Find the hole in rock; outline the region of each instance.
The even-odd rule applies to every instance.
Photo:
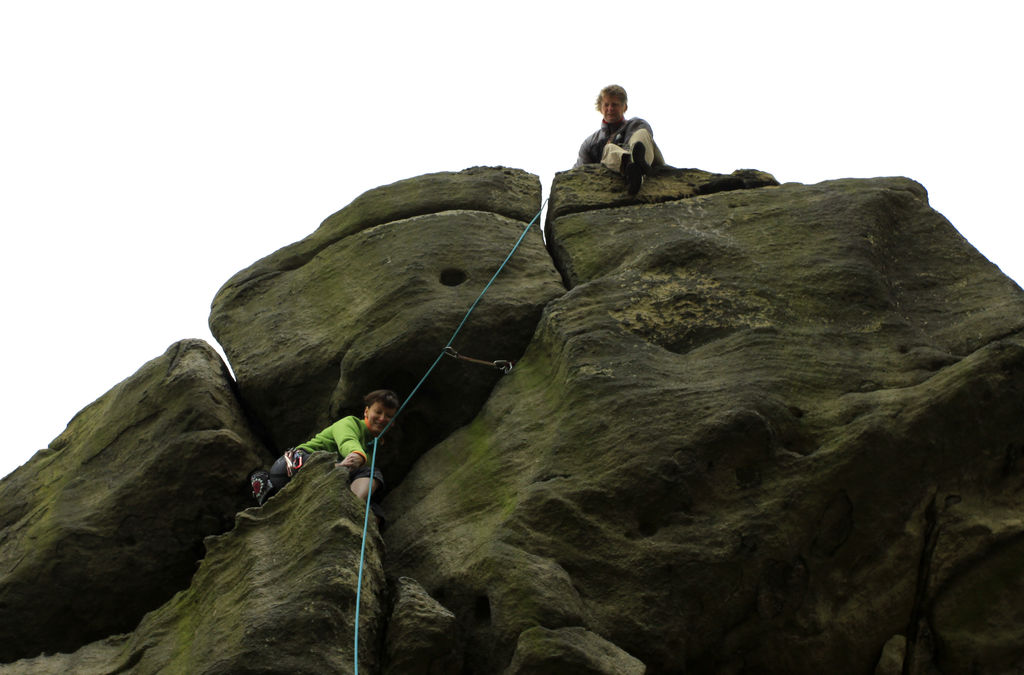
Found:
[[[475,616],[478,621],[485,621],[489,622],[491,617],[491,604],[487,595],[476,597],[474,612]]]
[[[735,471],[737,485],[739,488],[744,489],[760,486],[762,481],[762,475],[760,469],[755,466],[738,467]]]
[[[447,602],[448,596],[447,588],[439,587],[428,594],[433,598],[439,603],[443,605]]]
[[[443,285],[450,286],[456,286],[462,284],[467,280],[468,276],[464,270],[453,268],[445,268],[440,274],[440,280]]]
[[[643,537],[650,537],[656,534],[660,528],[658,527],[657,523],[650,521],[641,521],[638,525],[639,534]]]

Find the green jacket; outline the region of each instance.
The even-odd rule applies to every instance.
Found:
[[[362,419],[355,416],[351,416],[341,419],[319,433],[311,440],[296,447],[311,452],[325,451],[336,452],[343,458],[354,451],[363,456],[364,460],[369,459],[366,450],[369,437],[366,426]]]

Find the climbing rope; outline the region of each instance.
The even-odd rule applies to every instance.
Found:
[[[369,491],[367,495],[358,572],[354,638],[354,672],[358,675],[359,625],[362,580],[365,558],[366,538],[370,513],[370,502],[372,497],[376,452],[380,438],[387,432],[438,364],[446,355],[468,361],[496,367],[504,373],[510,373],[513,363],[509,361],[497,361],[489,362],[459,355],[452,347],[453,342],[482,298],[516,251],[533,225],[537,222],[547,202],[545,198],[540,209],[526,227],[515,244],[474,302],[472,304],[444,347],[385,427],[374,439],[373,446],[370,457],[370,472]]]

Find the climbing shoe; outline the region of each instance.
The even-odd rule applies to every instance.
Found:
[[[262,506],[269,497],[271,493],[272,487],[269,478],[269,474],[266,470],[257,469],[250,473],[248,481],[250,485],[252,497],[258,506]]]

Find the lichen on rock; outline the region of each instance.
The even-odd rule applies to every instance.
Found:
[[[545,243],[532,231],[466,325],[462,353],[517,361],[507,376],[445,358],[412,401],[380,459],[389,477],[384,535],[369,521],[359,657],[364,672],[439,673],[1012,672],[1024,664],[1024,574],[1020,565],[1024,504],[1024,292],[979,254],[928,204],[925,188],[906,178],[845,179],[800,186],[749,169],[726,175],[670,167],[648,180],[637,199],[623,194],[621,178],[596,166],[559,173],[552,190]],[[185,344],[88,408],[50,448],[1,484],[0,594],[23,582],[22,571],[59,580],[30,547],[56,552],[83,540],[107,555],[131,527],[98,538],[87,504],[150,524],[164,515],[154,503],[107,501],[125,489],[94,467],[136,452],[157,437],[177,438],[159,458],[192,451],[213,464],[211,481],[179,508],[238,502],[238,476],[286,445],[305,440],[370,389],[388,385],[406,397],[539,206],[540,182],[518,170],[479,168],[412,179],[373,190],[329,218],[308,238],[259,261],[224,284],[210,318],[238,378],[239,401],[207,349]],[[330,456],[316,455],[289,486],[260,509],[243,510],[232,530],[213,538],[188,588],[168,591],[130,632],[28,646],[3,672],[352,672],[357,565],[364,513]],[[40,590],[38,607],[19,606],[4,624],[45,625],[65,600]],[[108,588],[69,566],[84,595]],[[236,408],[254,416],[236,425]],[[41,499],[21,507],[27,490]]]
[[[538,178],[519,170],[478,168],[451,174],[433,174],[373,190],[327,220],[309,239],[317,241],[316,254],[299,259],[287,249],[269,256],[226,283],[214,300],[209,324],[233,366],[242,394],[279,449],[302,443],[346,413],[361,412],[362,395],[378,387],[410,392],[446,344],[541,206]],[[565,291],[544,248],[538,225],[526,236],[501,274],[501,282],[490,287],[453,345],[458,352],[485,361],[518,359],[528,342],[545,303]],[[501,373],[445,358],[422,388],[418,405],[403,416],[400,455],[391,453],[380,459],[389,476],[401,478],[421,452],[473,417]]]
[[[94,639],[131,630],[144,615],[187,586],[202,552],[203,537],[228,530],[238,509],[246,503],[243,491],[246,473],[260,461],[261,442],[252,434],[224,363],[211,347],[197,339],[178,342],[77,414],[60,436],[0,484],[0,662],[52,651],[70,651]]]
[[[1024,434],[1024,423],[1015,407],[1024,386],[1024,293],[975,251],[927,202],[923,188],[907,179],[872,179],[730,191],[672,201],[573,211],[549,221],[548,242],[571,291],[548,304],[529,348],[511,376],[500,383],[475,421],[432,449],[388,501],[402,515],[387,534],[390,569],[417,577],[428,590],[441,588],[463,622],[468,658],[493,670],[509,659],[515,643],[499,629],[520,619],[556,628],[523,594],[544,605],[543,594],[483,573],[496,543],[558,563],[581,601],[582,626],[641,660],[651,672],[747,670],[800,673],[870,671],[889,637],[906,632],[913,616],[926,617],[939,588],[924,582],[963,558],[922,562],[922,546],[934,540],[940,552],[949,530],[930,525],[925,513],[937,490],[960,494],[950,513],[994,499],[1020,508],[1022,472],[1005,470],[1007,452]],[[970,550],[990,550],[1003,538],[975,529]],[[980,648],[975,663],[1009,663],[1005,651]],[[922,633],[909,633],[907,651],[932,649]],[[472,608],[485,588],[490,611],[475,617]],[[998,637],[1001,649],[1020,655],[1013,643]]]

